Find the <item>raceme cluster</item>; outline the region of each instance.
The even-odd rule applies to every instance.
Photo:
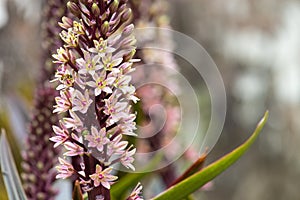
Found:
[[[139,101],[135,94],[135,87],[130,84],[133,63],[139,61],[134,58],[136,41],[133,32],[134,27],[130,22],[132,17],[131,10],[126,5],[126,1],[111,0],[91,1],[69,1],[67,5],[74,18],[63,17],[59,24],[63,29],[60,36],[64,43],[53,56],[58,66],[53,82],[57,82],[57,89],[61,95],[56,97],[55,113],[65,113],[66,117],[61,119],[58,126],[52,126],[56,135],[49,140],[55,142],[54,147],[65,146],[64,158],[59,158],[60,164],[57,168],[58,172],[57,178],[65,178],[74,176],[80,180],[84,190],[88,192],[89,198],[94,195],[98,198],[106,198],[111,184],[117,180],[117,176],[113,175],[113,164],[120,163],[127,168],[134,170],[133,162],[136,149],[128,141],[124,140],[124,136],[135,136],[134,130],[136,129],[135,122],[136,115],[131,112],[131,103]],[[79,158],[79,165],[72,164],[67,157]]]

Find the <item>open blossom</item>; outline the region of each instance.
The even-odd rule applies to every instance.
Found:
[[[90,177],[94,182],[94,186],[96,187],[100,185],[100,184],[105,187],[105,188],[110,189],[110,182],[112,182],[116,180],[117,178],[116,176],[110,175],[112,168],[107,168],[103,170],[102,171],[102,167],[100,165],[96,165],[96,172],[94,174],[90,175]]]
[[[109,140],[106,136],[106,129],[104,128],[102,128],[99,132],[93,125],[91,129],[91,133],[92,134],[86,135],[85,139],[89,141],[88,146],[89,147],[96,147],[100,152],[103,151],[103,146],[109,142]]]
[[[135,154],[136,150],[135,148],[134,148],[130,150],[129,150],[131,147],[128,149],[127,149],[120,160],[121,162],[124,166],[133,170],[135,170],[135,168],[132,164],[134,160],[132,156]]]
[[[93,101],[90,97],[89,92],[90,91],[86,90],[85,89],[84,94],[79,91],[80,90],[75,90],[73,93],[73,105],[72,110],[75,111],[79,111],[84,114],[85,114]]]
[[[65,156],[75,156],[82,155],[84,153],[84,149],[78,145],[72,142],[67,141],[67,142],[64,143],[65,149],[66,147],[67,152],[64,153]]]
[[[53,113],[62,113],[68,111],[72,106],[72,105],[69,99],[70,99],[70,92],[68,91],[60,91],[60,96],[55,97],[56,105],[54,107]]]
[[[75,129],[80,131],[81,130],[83,126],[83,122],[81,120],[76,114],[76,113],[71,110],[69,110],[69,116],[71,117],[63,118],[63,120],[61,120],[61,124],[62,122],[66,128],[68,128]]]
[[[79,74],[83,74],[90,73],[92,75],[98,70],[102,68],[103,67],[99,61],[101,57],[98,55],[91,57],[90,53],[84,50],[83,49],[84,57],[85,58],[80,58],[76,60],[77,63],[79,67],[79,71],[78,72]]]
[[[74,174],[74,169],[72,165],[73,164],[68,163],[68,162],[61,158],[58,158],[60,165],[56,167],[56,168],[58,172],[57,176],[56,177],[56,178],[60,178],[64,179],[69,177]]]
[[[93,88],[95,88],[95,96],[96,96],[100,95],[102,91],[106,92],[107,93],[112,93],[112,90],[110,86],[114,83],[115,77],[112,76],[108,77],[107,76],[105,71],[100,72],[100,74],[95,73],[91,76],[93,77],[93,81],[86,82],[88,83],[86,84]]]
[[[55,75],[55,79],[53,79],[53,81],[58,80],[60,83],[57,87],[56,89],[59,90],[66,89],[72,87],[74,83],[76,80],[76,75],[74,71],[75,70],[69,69],[62,70],[62,69],[65,67],[59,68],[62,71],[57,71],[57,73]]]
[[[118,126],[119,130],[121,130],[124,135],[135,136],[137,135],[133,132],[136,128],[135,118],[135,114],[130,114],[125,117],[124,117],[119,121],[121,122]]]
[[[143,188],[141,184],[139,182],[136,187],[134,189],[130,195],[126,200],[143,200],[143,198],[141,196],[142,188]]]
[[[53,54],[53,58],[55,58],[54,64],[55,63],[63,64],[68,62],[69,58],[69,51],[61,47],[58,49],[57,50],[57,54]]]
[[[107,154],[110,156],[114,154],[116,155],[120,155],[124,154],[126,148],[128,144],[128,141],[122,141],[122,135],[119,135],[113,139],[109,144],[108,147]]]
[[[126,117],[127,115],[127,113],[123,111],[128,107],[128,103],[126,102],[118,102],[118,96],[117,98],[115,94],[112,94],[109,98],[104,100],[105,101],[104,112],[105,114],[110,116],[111,117],[107,120],[110,120],[109,123],[112,124],[119,121],[121,119]]]
[[[116,49],[112,47],[110,47],[106,44],[108,44],[107,40],[105,40],[102,38],[101,37],[99,41],[95,40],[93,41],[94,43],[94,47],[88,49],[89,51],[89,52],[93,53],[97,53],[100,57],[104,57],[107,53],[113,53]]]
[[[55,142],[54,147],[55,148],[63,143],[68,140],[70,134],[69,133],[66,127],[60,122],[60,124],[61,128],[57,126],[53,125],[52,127],[54,132],[56,135],[50,138],[51,141]]]

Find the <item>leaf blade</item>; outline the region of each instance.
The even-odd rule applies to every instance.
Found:
[[[27,200],[27,198],[23,189],[17,170],[8,141],[5,133],[3,129],[2,132],[0,139],[0,164],[3,175],[4,182],[6,187],[9,198],[9,199],[22,200]]]
[[[241,145],[235,149],[231,152],[227,154],[220,159],[211,164],[197,173],[184,180],[176,185],[173,186],[152,199],[153,200],[166,200],[170,199],[175,200],[179,200],[184,198],[190,194],[194,192],[202,186],[220,174],[237,161],[250,147],[254,142],[258,136],[265,124],[269,114],[267,110],[264,116],[258,124],[255,130],[251,136]]]

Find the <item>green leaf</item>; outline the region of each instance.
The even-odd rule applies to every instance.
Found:
[[[171,187],[157,196],[152,199],[154,200],[180,200],[191,194],[213,179],[224,171],[238,160],[254,142],[258,136],[265,124],[267,120],[268,116],[268,110],[262,119],[258,124],[252,136],[241,145],[220,159],[211,164],[205,168],[179,183]]]
[[[204,165],[204,163],[207,157],[207,153],[203,153],[197,160],[197,161],[192,164],[185,172],[170,185],[170,187],[177,184],[183,180],[184,180],[202,169]]]
[[[6,137],[5,131],[2,128],[2,133],[0,139],[0,163],[1,169],[3,176],[4,181],[9,198],[9,199],[18,200],[25,200],[27,199],[23,189],[22,186],[16,167],[11,151],[9,144]]]

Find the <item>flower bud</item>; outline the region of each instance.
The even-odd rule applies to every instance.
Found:
[[[67,17],[63,16],[62,19],[62,23],[60,22],[58,23],[61,28],[66,29],[71,28],[73,23],[73,20]]]
[[[108,15],[109,15],[108,12],[104,12],[101,17],[102,22],[103,21],[106,20]]]
[[[128,10],[125,10],[122,16],[122,20],[123,22],[127,22],[131,20],[132,16],[132,10],[130,9],[126,9]]]
[[[67,7],[72,14],[76,16],[80,16],[81,12],[78,6],[73,2],[68,1],[70,2],[67,3]]]
[[[96,3],[94,3],[93,2],[92,6],[91,10],[92,8],[92,12],[97,18],[100,14],[100,9]]]
[[[127,26],[126,26],[123,31],[123,35],[126,36],[130,36],[128,35],[132,34],[133,30],[134,30],[134,26],[135,25],[131,24]]]
[[[101,29],[101,31],[103,35],[107,35],[105,34],[107,33],[109,29],[109,25],[108,21],[106,21],[102,24]]]
[[[119,1],[118,0],[114,0],[111,4],[109,8],[109,9],[111,13],[115,13],[117,10],[119,5]]]
[[[95,35],[98,40],[101,36],[101,33],[98,27],[95,31]]]

